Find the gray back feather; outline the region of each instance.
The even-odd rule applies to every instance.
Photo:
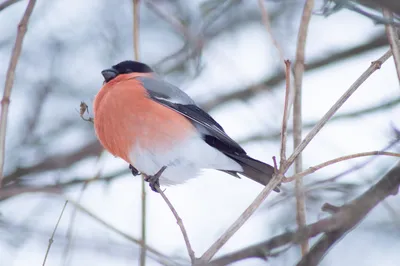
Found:
[[[147,90],[151,98],[166,100],[173,103],[184,104],[191,104],[195,105],[195,102],[184,92],[177,87],[169,83],[155,77],[150,78],[146,77],[140,77],[136,78],[143,83],[143,85]]]

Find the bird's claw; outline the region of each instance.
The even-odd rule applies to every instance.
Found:
[[[155,175],[145,175],[144,180],[149,183],[149,187],[153,190],[152,191],[159,193],[157,189],[158,188],[159,190],[160,186],[159,179],[163,172],[165,171],[166,167],[167,166],[163,166]]]
[[[158,177],[154,175],[155,176],[146,176],[144,180],[149,183],[149,188],[150,186],[151,190],[158,193],[157,187],[159,188],[160,186],[159,181],[159,177]]]
[[[133,176],[141,175],[140,174],[140,172],[134,167],[133,167],[130,163],[129,168],[131,171]]]

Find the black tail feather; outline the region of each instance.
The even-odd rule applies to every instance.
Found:
[[[274,172],[274,168],[272,166],[252,158],[245,154],[232,154],[224,153],[229,157],[234,160],[242,166],[244,172],[237,172],[265,186],[269,183],[272,178]],[[274,187],[274,191],[278,192],[280,191],[278,187]]]

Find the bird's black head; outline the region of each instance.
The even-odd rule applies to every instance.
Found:
[[[121,74],[138,73],[149,73],[154,72],[150,67],[143,63],[135,61],[131,61],[127,60],[129,61],[123,61],[113,66],[109,69],[106,69],[101,72],[105,80],[105,82],[108,82],[116,77]]]

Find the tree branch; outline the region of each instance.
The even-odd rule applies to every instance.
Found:
[[[355,111],[336,115],[329,120],[329,123],[343,119],[354,118],[364,115],[371,114],[391,108],[400,104],[400,98],[391,99],[386,101],[387,102],[380,103],[376,105]],[[281,135],[282,132],[276,131],[265,135],[255,135],[248,137],[250,138],[243,139],[238,142],[242,143],[246,143],[254,141],[261,141],[278,139]],[[307,122],[303,124],[303,129],[308,129],[314,127],[319,121],[310,121],[312,122]],[[288,135],[293,133],[293,129],[288,129],[287,131]]]
[[[241,215],[226,231],[200,258],[201,262],[208,262],[231,237],[240,229],[243,225],[253,214],[261,204],[274,188],[280,184],[283,177],[282,175],[275,175],[272,179],[251,204],[246,209]]]
[[[400,83],[400,44],[399,33],[400,29],[395,27],[394,26],[390,24],[386,24],[385,26],[386,32],[390,45],[392,52],[395,65],[399,81]],[[393,20],[393,16],[390,10],[386,8],[383,8],[383,13],[384,17],[392,21]]]
[[[295,90],[293,108],[293,145],[296,149],[300,145],[302,138],[302,82],[304,70],[306,41],[308,29],[314,5],[314,0],[307,0],[304,7],[299,30],[296,54],[296,58],[294,68],[294,72]],[[296,220],[299,228],[306,226],[305,199],[302,178],[297,178],[295,181],[296,203]],[[302,171],[302,156],[300,152],[295,160],[295,173],[298,173]],[[301,252],[303,256],[308,251],[308,241],[306,240],[301,243]]]
[[[3,185],[8,185],[12,182],[25,175],[39,173],[41,172],[54,170],[62,168],[66,168],[77,162],[90,156],[94,156],[99,154],[102,150],[102,148],[97,140],[96,140],[83,147],[76,151],[66,154],[55,155],[47,158],[40,162],[31,166],[22,168],[18,168],[12,173],[4,177],[3,181]]]
[[[369,152],[365,152],[343,156],[330,160],[312,167],[310,167],[306,170],[296,174],[290,177],[285,178],[282,182],[292,182],[292,181],[310,174],[315,172],[323,168],[343,161],[367,156],[382,155],[396,157],[400,157],[400,154],[398,153],[382,151],[373,151]]]
[[[46,262],[51,246],[54,241],[54,236],[57,229],[60,221],[62,217],[66,207],[68,203],[68,200],[66,200],[59,217],[54,229],[50,238],[49,241],[48,247],[45,254],[44,260],[42,265],[45,266]]]
[[[1,11],[14,4],[20,1],[21,0],[7,0],[9,1],[4,1],[4,2],[0,4],[0,11]]]
[[[309,132],[305,138],[301,143],[294,151],[287,161],[287,166],[286,164],[287,170],[296,158],[304,149],[311,141],[327,122],[337,111],[367,78],[373,74],[376,70],[380,69],[381,65],[392,55],[390,50],[381,57],[376,61],[372,62],[369,68],[364,72],[336,102],[320,120],[314,128]]]
[[[175,209],[172,204],[161,189],[160,188],[159,186],[156,186],[157,191],[162,197],[170,209],[174,216],[181,231],[184,238],[185,244],[192,264],[194,264],[196,260],[195,254],[191,246],[187,232],[185,228],[182,220]]]
[[[14,83],[16,67],[21,53],[23,41],[27,30],[27,26],[36,1],[37,0],[30,0],[28,4],[24,14],[18,26],[17,36],[12,53],[6,76],[3,97],[1,101],[0,128],[0,187],[2,186],[3,172],[5,157],[5,146],[8,112],[10,101],[11,91]]]
[[[301,259],[297,265],[300,266],[309,266],[318,265],[331,247],[345,234],[354,228],[361,220],[365,218],[368,213],[383,200],[390,195],[397,195],[400,183],[400,161],[396,166],[389,171],[386,175],[366,192],[351,202],[341,207],[338,213],[333,216],[334,217],[342,213],[343,219],[342,225],[338,229],[327,233],[312,247],[308,254]]]
[[[367,191],[349,203],[334,209],[337,211],[331,216],[308,225],[295,231],[287,232],[260,243],[226,255],[216,259],[205,265],[212,266],[226,265],[230,263],[237,262],[244,259],[257,258],[265,260],[272,254],[275,249],[292,244],[296,244],[322,233],[325,233],[321,238],[299,263],[298,266],[311,265],[317,265],[325,254],[329,247],[366,217],[369,212],[387,197],[397,193],[400,185],[400,162],[393,168],[373,186]]]
[[[106,228],[110,230],[119,235],[125,239],[136,244],[140,246],[144,246],[145,249],[149,252],[153,253],[159,260],[165,262],[162,264],[169,265],[178,265],[169,258],[155,249],[147,245],[143,245],[142,241],[139,240],[123,232],[96,215],[80,204],[71,199],[67,198],[68,197],[63,197],[66,201],[67,199],[70,204],[74,205],[77,209],[86,214],[93,219],[98,222]]]
[[[236,99],[247,100],[249,99],[258,93],[263,91],[268,90],[280,83],[285,81],[285,71],[280,71],[273,76],[262,82],[239,91],[236,91],[230,94],[220,96],[201,105],[203,108],[208,111],[214,108],[219,105]],[[387,38],[383,35],[379,35],[370,41],[364,44],[342,51],[336,53],[332,53],[324,58],[317,59],[305,65],[305,70],[308,71],[317,69],[321,67],[325,67],[330,64],[336,63],[343,60],[348,59],[356,55],[364,53],[374,49],[382,47],[387,45]]]

